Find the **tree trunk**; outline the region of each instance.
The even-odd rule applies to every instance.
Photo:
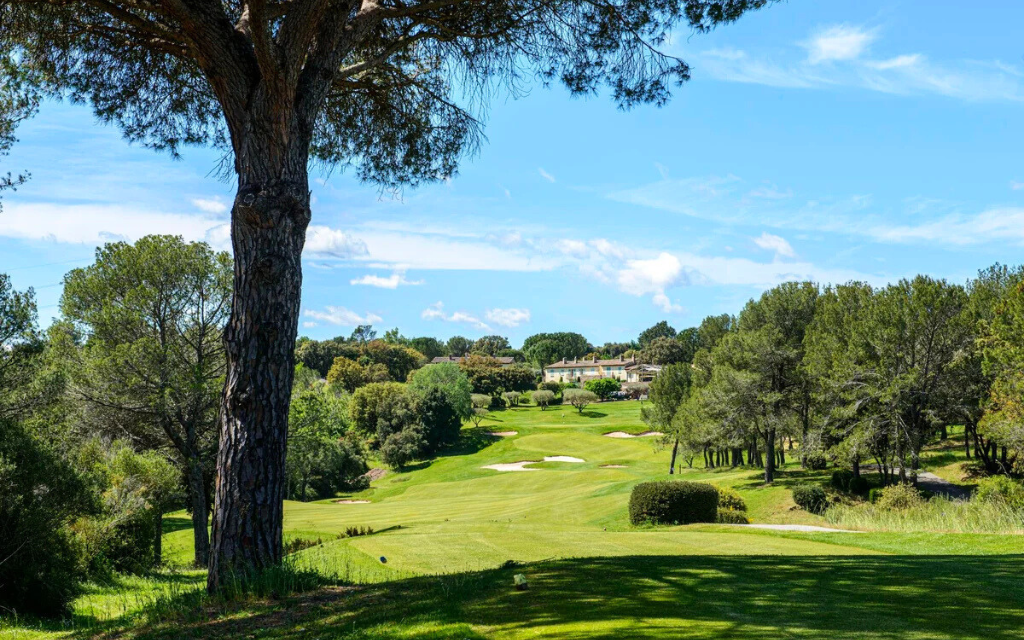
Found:
[[[154,565],[159,567],[162,563],[162,511],[159,507],[154,510],[154,538],[153,542],[154,558]]]
[[[194,562],[196,566],[206,567],[208,563],[210,546],[209,533],[207,526],[209,513],[203,469],[197,455],[189,463],[187,478],[193,530],[194,552]]]
[[[674,472],[679,441],[677,437],[674,442],[672,450],[669,471],[669,475],[674,474]]]
[[[859,457],[854,457],[852,464],[852,471],[855,478],[859,479],[861,476],[860,461]]]
[[[964,429],[964,438],[965,456],[967,459],[971,459],[970,437],[969,438],[970,428],[970,423],[966,423]]]
[[[774,481],[776,456],[775,445],[776,432],[774,428],[767,430],[765,438],[765,456],[764,479],[766,484],[770,484]]]
[[[232,211],[232,243],[234,254],[234,293],[232,311],[224,336],[227,359],[227,374],[221,406],[212,553],[207,587],[214,592],[233,576],[244,576],[280,563],[283,552],[283,502],[286,490],[285,468],[287,428],[301,292],[301,255],[310,218],[307,166],[309,129],[293,124],[256,96],[254,110],[266,110],[254,115],[244,142],[235,144],[239,186]]]

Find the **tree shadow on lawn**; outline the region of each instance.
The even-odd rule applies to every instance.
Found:
[[[910,635],[932,638],[1020,639],[1024,620],[1024,555],[1004,556],[862,556],[858,557],[712,556],[637,556],[562,560],[476,572],[417,578],[378,585],[328,590],[278,601],[252,604],[241,614],[209,619],[209,608],[194,620],[159,623],[135,637],[300,638],[489,638],[471,629],[494,630],[513,637],[590,638],[732,638],[736,637],[895,638]],[[526,574],[531,588],[520,593],[511,587],[515,573]]]
[[[161,528],[163,535],[186,529],[192,529],[192,522],[190,517],[186,516],[165,516],[161,520],[162,527]]]

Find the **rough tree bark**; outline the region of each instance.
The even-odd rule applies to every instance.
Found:
[[[234,254],[234,296],[231,316],[224,334],[228,368],[222,403],[212,544],[208,588],[215,591],[239,572],[259,571],[282,561],[283,503],[286,493],[285,466],[288,412],[294,367],[294,345],[297,334],[302,277],[301,255],[311,214],[307,169],[311,128],[300,123],[295,110],[268,100],[258,100],[243,133],[234,132],[239,183],[232,211],[232,242]]]

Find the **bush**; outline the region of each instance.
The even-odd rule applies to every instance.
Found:
[[[632,491],[629,503],[629,514],[631,523],[637,525],[646,523],[657,524],[686,524],[700,522],[717,522],[718,492],[711,484],[682,481],[658,481],[637,484]]]
[[[749,524],[750,521],[745,512],[733,509],[719,509],[717,513],[718,522],[724,524]]]
[[[817,452],[809,452],[804,456],[802,466],[808,470],[824,470],[827,465],[827,460],[823,453]]]
[[[877,499],[873,501],[879,509],[891,511],[905,511],[921,505],[924,501],[918,489],[910,484],[899,483],[881,489],[877,496]]]
[[[556,395],[562,391],[562,384],[558,382],[554,381],[546,381],[548,382],[543,382],[537,385],[537,390],[543,390],[550,391],[554,395]]]
[[[882,488],[876,488],[878,487],[869,489],[868,494],[868,498],[869,502],[873,504],[876,503],[882,494]]]
[[[1024,510],[1024,485],[1005,476],[995,476],[981,481],[973,499],[983,502],[1004,504],[1009,508]]]
[[[745,512],[747,507],[742,497],[734,489],[723,487],[717,487],[718,495],[718,506],[720,510],[724,509]]]
[[[349,404],[352,427],[364,437],[375,438],[378,444],[382,443],[391,435],[402,431],[409,425],[416,422],[416,396],[402,384],[390,382],[386,383],[371,383],[361,387],[354,393]]]
[[[835,469],[832,474],[830,482],[831,486],[840,491],[850,491],[850,484],[855,477],[852,471],[847,469]]]
[[[388,436],[381,446],[380,451],[381,460],[387,465],[396,469],[401,469],[413,461],[420,458],[426,453],[427,443],[420,425],[412,425],[401,431]]]
[[[828,498],[823,488],[817,485],[808,484],[794,486],[792,493],[794,501],[799,506],[810,513],[819,514],[823,513],[828,506]]]
[[[621,389],[621,382],[613,378],[604,378],[600,379],[587,381],[584,385],[585,389],[592,392],[602,399],[606,399]]]
[[[44,616],[54,616],[69,613],[71,600],[79,593],[82,575],[77,554],[67,525],[74,518],[89,510],[93,505],[85,483],[71,467],[49,451],[17,423],[0,420],[0,609],[6,615],[11,612]]]

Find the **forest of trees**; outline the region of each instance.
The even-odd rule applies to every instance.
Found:
[[[1019,473],[1024,447],[1024,423],[1020,420],[1024,332],[1024,270],[995,264],[964,285],[922,276],[877,288],[857,282],[823,287],[810,283],[784,283],[748,303],[736,318],[711,317],[696,328],[694,357],[665,367],[649,389],[653,406],[644,409],[644,420],[668,434],[673,451],[672,466],[702,456],[707,466],[748,464],[763,467],[765,482],[772,482],[777,468],[795,448],[806,468],[822,468],[829,460],[859,476],[863,464],[877,465],[884,482],[915,482],[922,448],[933,437],[945,437],[950,424],[965,426],[965,453],[991,474]]]

